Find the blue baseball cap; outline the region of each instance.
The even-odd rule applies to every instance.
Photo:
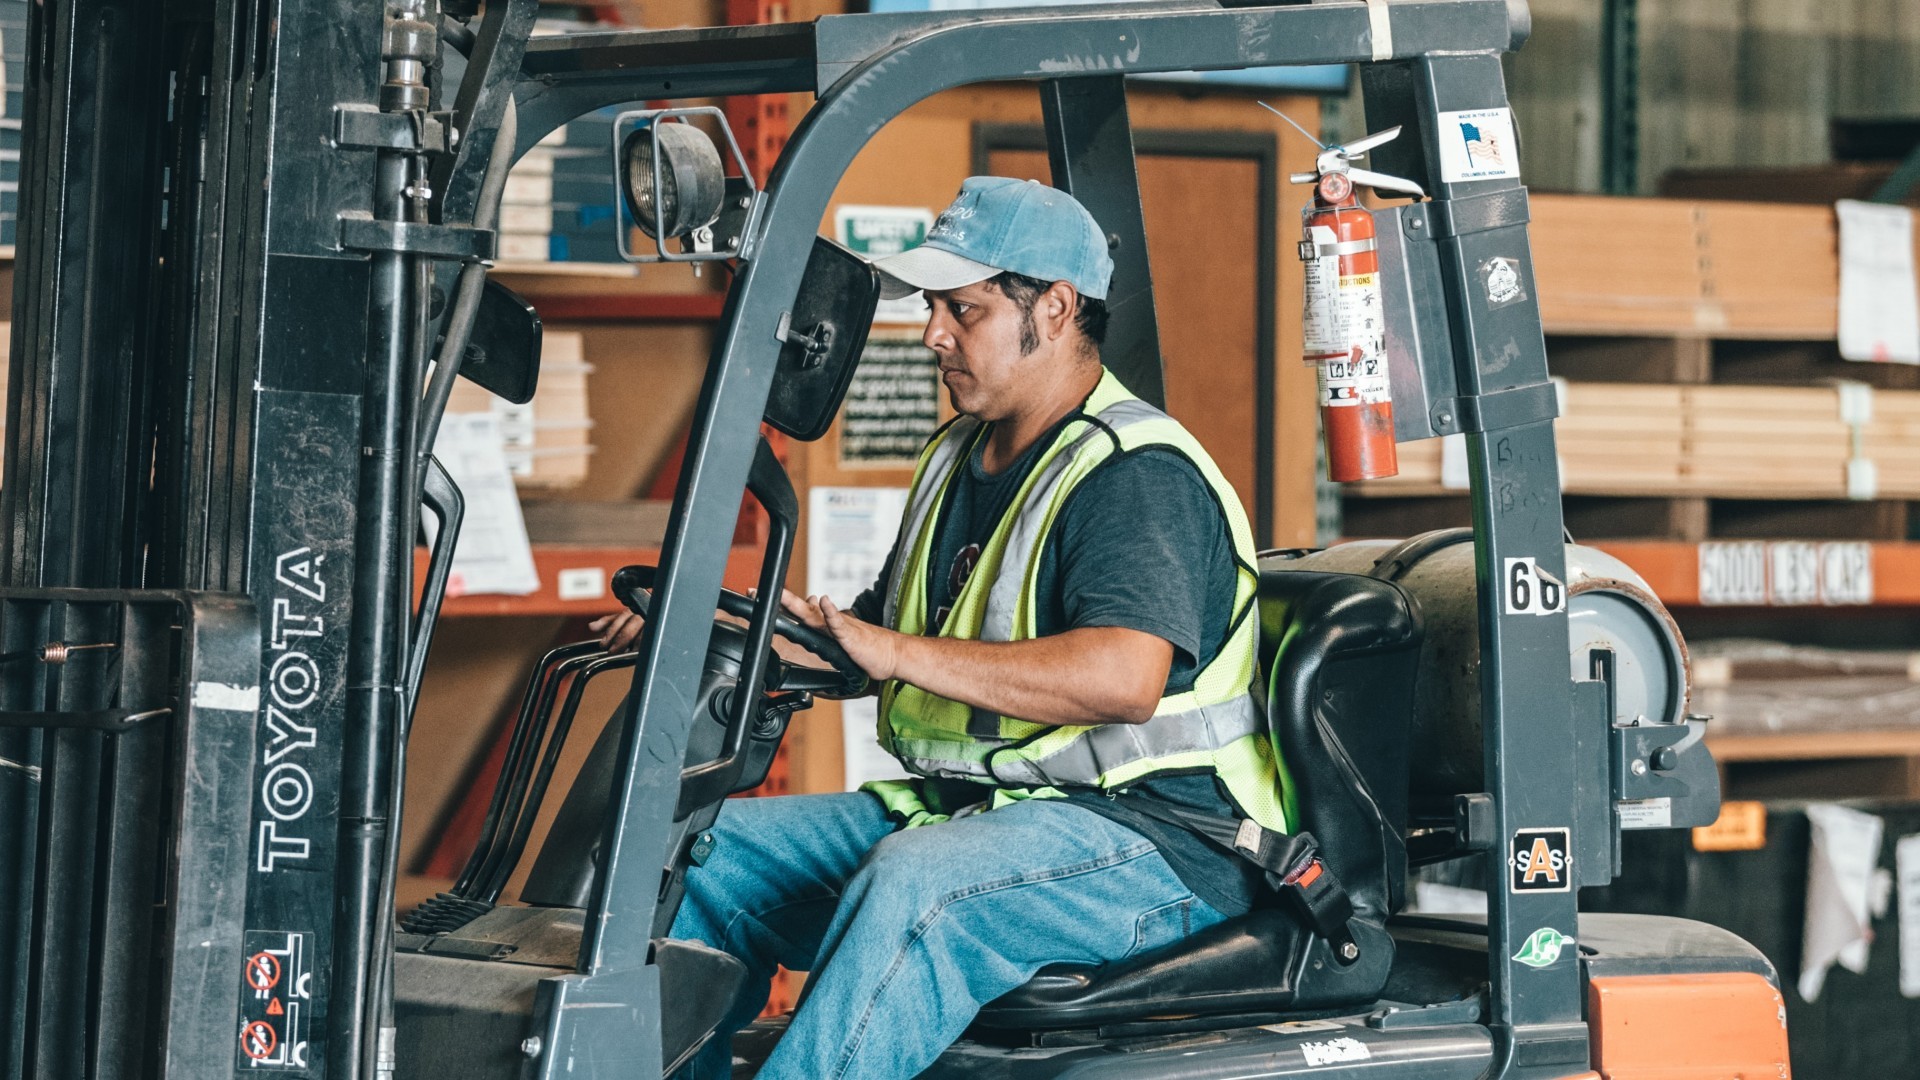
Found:
[[[955,201],[937,218],[923,245],[875,262],[881,276],[883,298],[897,299],[922,290],[946,291],[979,282],[1008,271],[1047,282],[1066,281],[1085,297],[1105,299],[1113,269],[1105,235],[1090,213],[1067,193],[1041,183],[980,175],[965,180]]]

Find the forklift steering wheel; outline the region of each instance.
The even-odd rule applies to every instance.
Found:
[[[790,663],[776,657],[770,658],[765,687],[771,691],[806,691],[828,698],[850,698],[866,693],[869,681],[867,675],[831,634],[799,622],[776,608],[773,618],[773,631],[829,663],[830,669]],[[657,567],[645,565],[623,567],[613,576],[612,592],[627,608],[643,618],[649,617],[651,593],[657,574]],[[750,621],[754,615],[755,599],[723,587],[718,602],[719,609],[729,615]]]

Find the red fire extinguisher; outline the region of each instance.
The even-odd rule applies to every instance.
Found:
[[[1394,476],[1398,470],[1373,215],[1357,202],[1356,185],[1423,196],[1422,188],[1409,181],[1352,167],[1350,161],[1397,136],[1397,127],[1345,146],[1323,147],[1314,172],[1293,174],[1293,183],[1313,183],[1313,199],[1303,211],[1300,256],[1305,263],[1304,360],[1316,369],[1330,480],[1341,482]]]

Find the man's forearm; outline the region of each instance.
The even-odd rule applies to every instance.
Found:
[[[1143,722],[1151,716],[1163,689],[1172,657],[1172,646],[1153,635],[1123,628],[1091,627],[1019,642],[985,642],[902,635],[898,643],[897,679],[936,695],[1011,717],[1053,726]]]

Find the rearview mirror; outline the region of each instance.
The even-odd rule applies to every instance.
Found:
[[[513,404],[525,404],[535,395],[541,359],[542,321],[531,304],[510,289],[490,279],[485,284],[467,351],[459,369],[459,374]]]
[[[869,262],[828,238],[816,237],[792,311],[784,317],[776,332],[783,343],[764,417],[767,423],[791,437],[807,441],[818,439],[828,430],[839,409],[868,336],[879,297],[880,277]]]

